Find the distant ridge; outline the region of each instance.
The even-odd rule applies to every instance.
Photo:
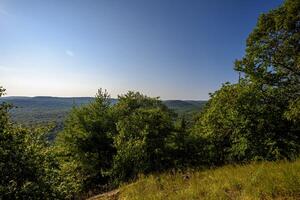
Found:
[[[35,109],[39,109],[41,113],[44,109],[48,110],[51,106],[51,108],[62,109],[69,109],[75,105],[78,106],[86,104],[92,101],[95,97],[66,97],[44,96],[36,96],[32,97],[24,96],[6,96],[0,98],[0,102],[6,102],[10,103],[19,108],[30,109],[28,110]],[[169,108],[180,112],[180,113],[184,112],[188,112],[194,110],[202,108],[207,101],[202,100],[196,101],[198,100],[162,100]],[[111,99],[112,104],[117,103],[118,99],[112,98]]]
[[[87,104],[92,101],[95,97],[63,97],[41,96],[32,97],[20,96],[7,96],[0,98],[0,102],[6,102],[11,104],[15,107],[10,111],[13,121],[24,124],[39,124],[55,122],[57,125],[54,131],[54,136],[58,131],[62,130],[64,120],[72,108],[75,107]],[[162,102],[168,107],[173,110],[180,115],[184,115],[191,116],[195,113],[200,111],[205,104],[207,102],[205,101],[187,100],[166,100]],[[111,104],[116,104],[119,99],[111,98]]]

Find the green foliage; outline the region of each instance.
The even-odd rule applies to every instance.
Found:
[[[298,131],[294,129],[295,124],[292,123],[284,117],[284,113],[287,108],[288,97],[283,94],[281,88],[268,87],[252,83],[242,82],[241,83],[232,85],[226,84],[219,90],[212,95],[212,97],[194,129],[194,133],[208,141],[209,151],[212,161],[218,164],[235,161],[243,161],[261,159],[266,159],[270,160],[283,158],[292,158],[298,154],[300,149],[299,147],[300,143]]]
[[[81,107],[74,107],[66,119],[63,131],[60,132],[52,147],[47,143],[45,138],[50,129],[40,128],[26,128],[11,123],[9,116],[11,105],[4,103],[0,103],[0,199],[60,199],[85,198],[87,194],[106,190],[121,183],[135,178],[140,174],[146,174],[166,170],[219,165],[227,163],[246,162],[253,160],[295,159],[300,154],[300,44],[300,2],[295,0],[287,0],[282,6],[261,16],[256,27],[248,38],[245,57],[235,62],[235,69],[244,75],[237,84],[226,83],[212,95],[204,110],[193,120],[190,114],[186,115],[182,113],[192,113],[195,108],[200,109],[200,102],[188,101],[169,101],[163,102],[157,98],[151,98],[136,92],[130,92],[119,97],[114,103],[106,91],[99,90],[93,101]],[[269,174],[265,177],[266,170],[246,172],[236,178],[225,170],[216,170],[211,173],[199,173],[197,178],[181,193],[187,196],[176,196],[177,188],[171,188],[173,192],[166,197],[195,199],[199,196],[205,199],[228,198],[258,198],[288,197],[299,193],[299,179],[298,165],[291,170],[283,171],[276,169],[272,173],[281,172],[280,176]],[[163,190],[161,179],[150,179],[155,192]],[[67,104],[60,102],[57,106],[61,106],[63,115],[59,115],[59,122],[67,112],[65,108],[71,105],[69,100]],[[132,199],[139,197],[136,191],[129,190],[124,197]],[[148,197],[161,199],[167,196],[163,193],[152,194]],[[42,104],[51,107],[47,97],[42,100]],[[47,118],[61,113],[47,111]],[[6,91],[0,86],[0,98]],[[166,105],[176,110],[180,115],[174,113]],[[276,185],[277,177],[279,180],[280,187]],[[213,183],[212,189],[206,187]],[[251,180],[244,178],[253,176]],[[288,163],[283,165],[288,169]],[[183,179],[178,186],[183,185]],[[44,115],[37,115],[39,119]],[[243,172],[242,166],[239,171]]]
[[[54,141],[57,134],[63,130],[64,126],[64,122],[69,114],[73,107],[79,107],[88,104],[95,99],[92,97],[51,97],[42,96],[38,97],[8,97],[0,98],[0,102],[6,102],[14,106],[9,112],[12,121],[16,123],[31,127],[42,125],[47,126],[51,124],[53,128],[49,133],[48,136],[49,141]],[[184,116],[188,119],[192,119],[192,116],[200,110],[205,105],[206,101],[194,101],[172,100],[162,101],[166,106],[181,116]],[[111,105],[116,104],[118,100],[113,98],[110,98]]]
[[[11,127],[2,132],[0,138],[0,155],[1,159],[0,164],[0,199],[38,199],[42,197],[45,199],[57,199],[62,198],[55,188],[55,171],[52,170],[56,165],[56,163],[44,141],[43,133],[45,133],[45,130],[29,130],[22,128],[13,128]]]
[[[293,87],[297,86],[299,93],[300,75],[300,70],[299,66],[300,62],[300,47],[299,43],[300,37],[300,2],[297,0],[286,0],[282,6],[267,13],[261,15],[255,28],[249,36],[247,40],[246,55],[240,60],[236,62],[236,68],[237,70],[245,73],[251,80],[276,86],[286,86]]]
[[[300,123],[300,97],[297,97],[299,98],[291,102],[289,106],[287,111],[286,111],[285,115],[287,119],[295,122],[296,123]]]
[[[112,157],[115,151],[113,145],[112,134],[114,129],[114,122],[109,113],[110,105],[109,96],[106,91],[99,90],[94,101],[89,104],[82,107],[73,109],[66,121],[64,130],[57,136],[56,145],[56,151],[59,158],[62,171],[61,172],[61,176],[66,176],[62,183],[63,192],[68,196],[82,191],[93,190],[107,182],[107,173],[111,166]]]
[[[175,122],[174,129],[168,143],[168,147],[170,151],[171,157],[173,164],[174,169],[185,169],[191,167],[208,166],[208,160],[206,148],[207,148],[207,143],[204,138],[200,137],[192,132],[192,130],[194,127],[194,120],[187,120],[183,117],[179,117]]]
[[[0,131],[3,132],[4,130],[8,125],[8,118],[9,120],[8,112],[11,106],[9,104],[5,103],[1,103],[0,106]],[[5,90],[1,85],[0,87],[0,97],[1,97],[5,94]]]
[[[174,114],[157,98],[149,98],[139,93],[129,92],[123,96],[120,96],[117,104],[111,105],[109,101],[109,94],[100,90],[94,101],[89,104],[79,108],[74,108],[65,122],[65,129],[57,136],[55,148],[60,161],[61,175],[68,174],[61,185],[62,192],[70,197],[75,193],[86,192],[89,190],[101,190],[100,186],[105,186],[111,179],[115,183],[133,178],[139,173],[146,173],[158,170],[166,169],[170,164],[170,160],[168,157],[167,142],[168,137],[173,129],[173,118]]]
[[[290,104],[287,109],[285,105],[281,108],[287,119],[294,122],[294,129],[299,133],[300,129],[299,124],[299,115],[300,109],[299,105],[300,91],[300,47],[299,43],[300,39],[300,2],[296,0],[286,0],[281,7],[278,8],[260,16],[257,26],[249,36],[247,40],[246,54],[242,59],[236,62],[235,69],[244,73],[247,80],[260,84],[263,87],[273,87],[276,92],[278,88],[281,94],[277,98],[281,98],[284,96],[289,99],[284,104]]]
[[[170,165],[170,161],[168,158],[167,142],[173,128],[172,115],[173,113],[160,101],[156,98],[150,98],[137,93],[129,92],[128,94],[119,97],[119,102],[115,105],[113,109],[117,119],[117,132],[118,132],[114,138],[114,144],[117,150],[114,160],[113,177],[115,181],[123,181],[134,177],[140,173],[148,173],[165,169]]]
[[[157,98],[151,98],[143,95],[137,92],[129,92],[123,96],[119,96],[118,102],[112,106],[110,103],[108,94],[100,90],[94,101],[87,105],[73,109],[66,121],[64,130],[58,134],[55,144],[55,151],[60,163],[60,177],[64,176],[58,190],[70,199],[75,194],[105,190],[107,185],[117,184],[135,178],[138,174],[147,173],[164,170],[174,167],[187,166],[182,158],[187,151],[185,149],[192,140],[187,139],[184,125],[175,127],[174,119],[176,115],[161,101]]]
[[[300,1],[287,0],[282,6],[278,8],[260,16],[257,26],[247,39],[246,55],[240,60],[236,61],[235,66],[236,70],[245,74],[245,77],[240,80],[238,84],[226,84],[212,95],[210,100],[206,108],[199,119],[193,130],[194,134],[207,141],[207,154],[213,163],[220,164],[228,162],[262,159],[271,160],[285,158],[291,159],[298,155],[300,151],[299,99],[300,91],[300,73],[299,69],[300,53],[299,38],[300,40],[300,11]]]
[[[49,130],[42,128],[29,129],[15,126],[9,122],[8,113],[10,106],[1,103],[0,108],[1,115],[0,122],[0,199],[39,199],[43,196],[43,199],[58,199],[62,198],[55,188],[56,173],[55,170],[56,162],[45,139],[45,134]],[[3,95],[4,89],[0,87],[0,96]]]

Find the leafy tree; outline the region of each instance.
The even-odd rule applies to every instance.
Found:
[[[0,199],[60,199],[62,197],[56,189],[55,184],[55,178],[56,174],[54,169],[56,164],[53,154],[49,153],[50,151],[49,147],[45,139],[45,135],[48,129],[42,128],[29,129],[13,125],[9,122],[8,111],[10,106],[4,103],[0,105],[0,184]],[[5,90],[0,86],[0,97],[2,96]]]
[[[241,60],[237,60],[235,64],[235,69],[245,75],[238,84],[226,84],[219,90],[212,95],[212,97],[194,129],[194,133],[208,141],[208,148],[209,157],[216,163],[220,163],[258,159],[266,159],[271,160],[281,158],[292,158],[298,155],[300,150],[300,144],[299,133],[300,131],[299,120],[300,70],[299,66],[300,62],[300,1],[288,0],[280,7],[260,16],[256,27],[247,39],[246,54]]]
[[[280,7],[260,16],[257,25],[253,31],[249,36],[247,40],[246,55],[240,60],[236,61],[235,65],[235,69],[240,72],[243,72],[248,80],[269,86],[284,89],[284,95],[289,97],[289,111],[285,114],[289,120],[294,121],[294,117],[299,119],[299,114],[296,116],[299,111],[300,85],[300,11],[300,1],[296,0],[286,0]]]
[[[220,164],[228,162],[253,160],[262,159],[266,159],[271,160],[283,158],[292,158],[298,155],[300,148],[300,139],[297,131],[293,123],[284,117],[284,113],[287,108],[288,97],[284,95],[283,91],[277,88],[269,87],[263,87],[254,83],[250,83],[245,80],[238,84],[226,84],[219,90],[214,93],[206,108],[195,127],[195,132],[208,141],[211,157],[210,159],[216,164]]]
[[[300,75],[300,27],[300,2],[297,0],[286,0],[282,6],[269,12],[260,16],[257,25],[253,31],[249,36],[247,40],[246,53],[244,57],[240,60],[236,61],[235,69],[244,73],[252,81],[256,81],[274,86],[286,86],[293,87],[297,86],[298,91],[299,93]]]
[[[116,113],[117,127],[117,133],[114,138],[114,142],[117,152],[114,157],[113,178],[117,181],[125,181],[136,176],[138,173],[148,173],[165,169],[170,166],[170,161],[168,157],[168,151],[167,146],[168,138],[173,130],[172,113],[161,101],[156,98],[150,98],[139,93],[129,92],[123,96],[119,96],[119,102],[114,107],[114,113]]]
[[[158,97],[154,98],[148,97],[138,92],[129,91],[127,94],[118,96],[118,103],[114,106],[113,110],[116,120],[122,119],[123,118],[135,111],[139,109],[146,108],[157,108],[165,112],[171,113],[169,114],[173,116],[174,116],[174,113],[169,110],[167,106],[162,103],[162,101],[160,101]]]
[[[95,189],[102,189],[98,187],[105,185],[108,180],[108,171],[111,167],[112,157],[114,153],[112,134],[115,128],[114,122],[110,114],[110,99],[108,93],[105,91],[99,90],[94,101],[87,105],[77,108],[73,108],[69,116],[66,120],[64,130],[60,133],[58,135],[56,142],[56,152],[60,160],[61,176],[65,176],[61,185],[62,192],[71,197],[77,193],[84,192]]]

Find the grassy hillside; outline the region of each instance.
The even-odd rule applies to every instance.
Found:
[[[197,171],[185,173],[168,173],[157,175],[152,175],[140,178],[134,183],[121,187],[117,195],[110,195],[99,197],[93,199],[112,199],[116,199],[144,200],[175,199],[180,199],[184,200],[189,199],[207,199],[211,200],[220,199],[239,199],[243,200],[274,199],[300,199],[300,159],[294,162],[266,162],[235,166],[230,165],[215,169],[201,171]]]

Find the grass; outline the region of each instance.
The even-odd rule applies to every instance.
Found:
[[[199,199],[203,200],[228,199],[241,199],[245,200],[266,199],[300,199],[300,159],[294,162],[266,162],[247,164],[249,165],[225,166],[220,168],[208,170],[182,173],[167,173],[159,175],[152,175],[144,177],[140,177],[136,182],[131,184],[122,186],[117,199],[128,200],[158,200],[162,199],[179,200],[188,200]]]

